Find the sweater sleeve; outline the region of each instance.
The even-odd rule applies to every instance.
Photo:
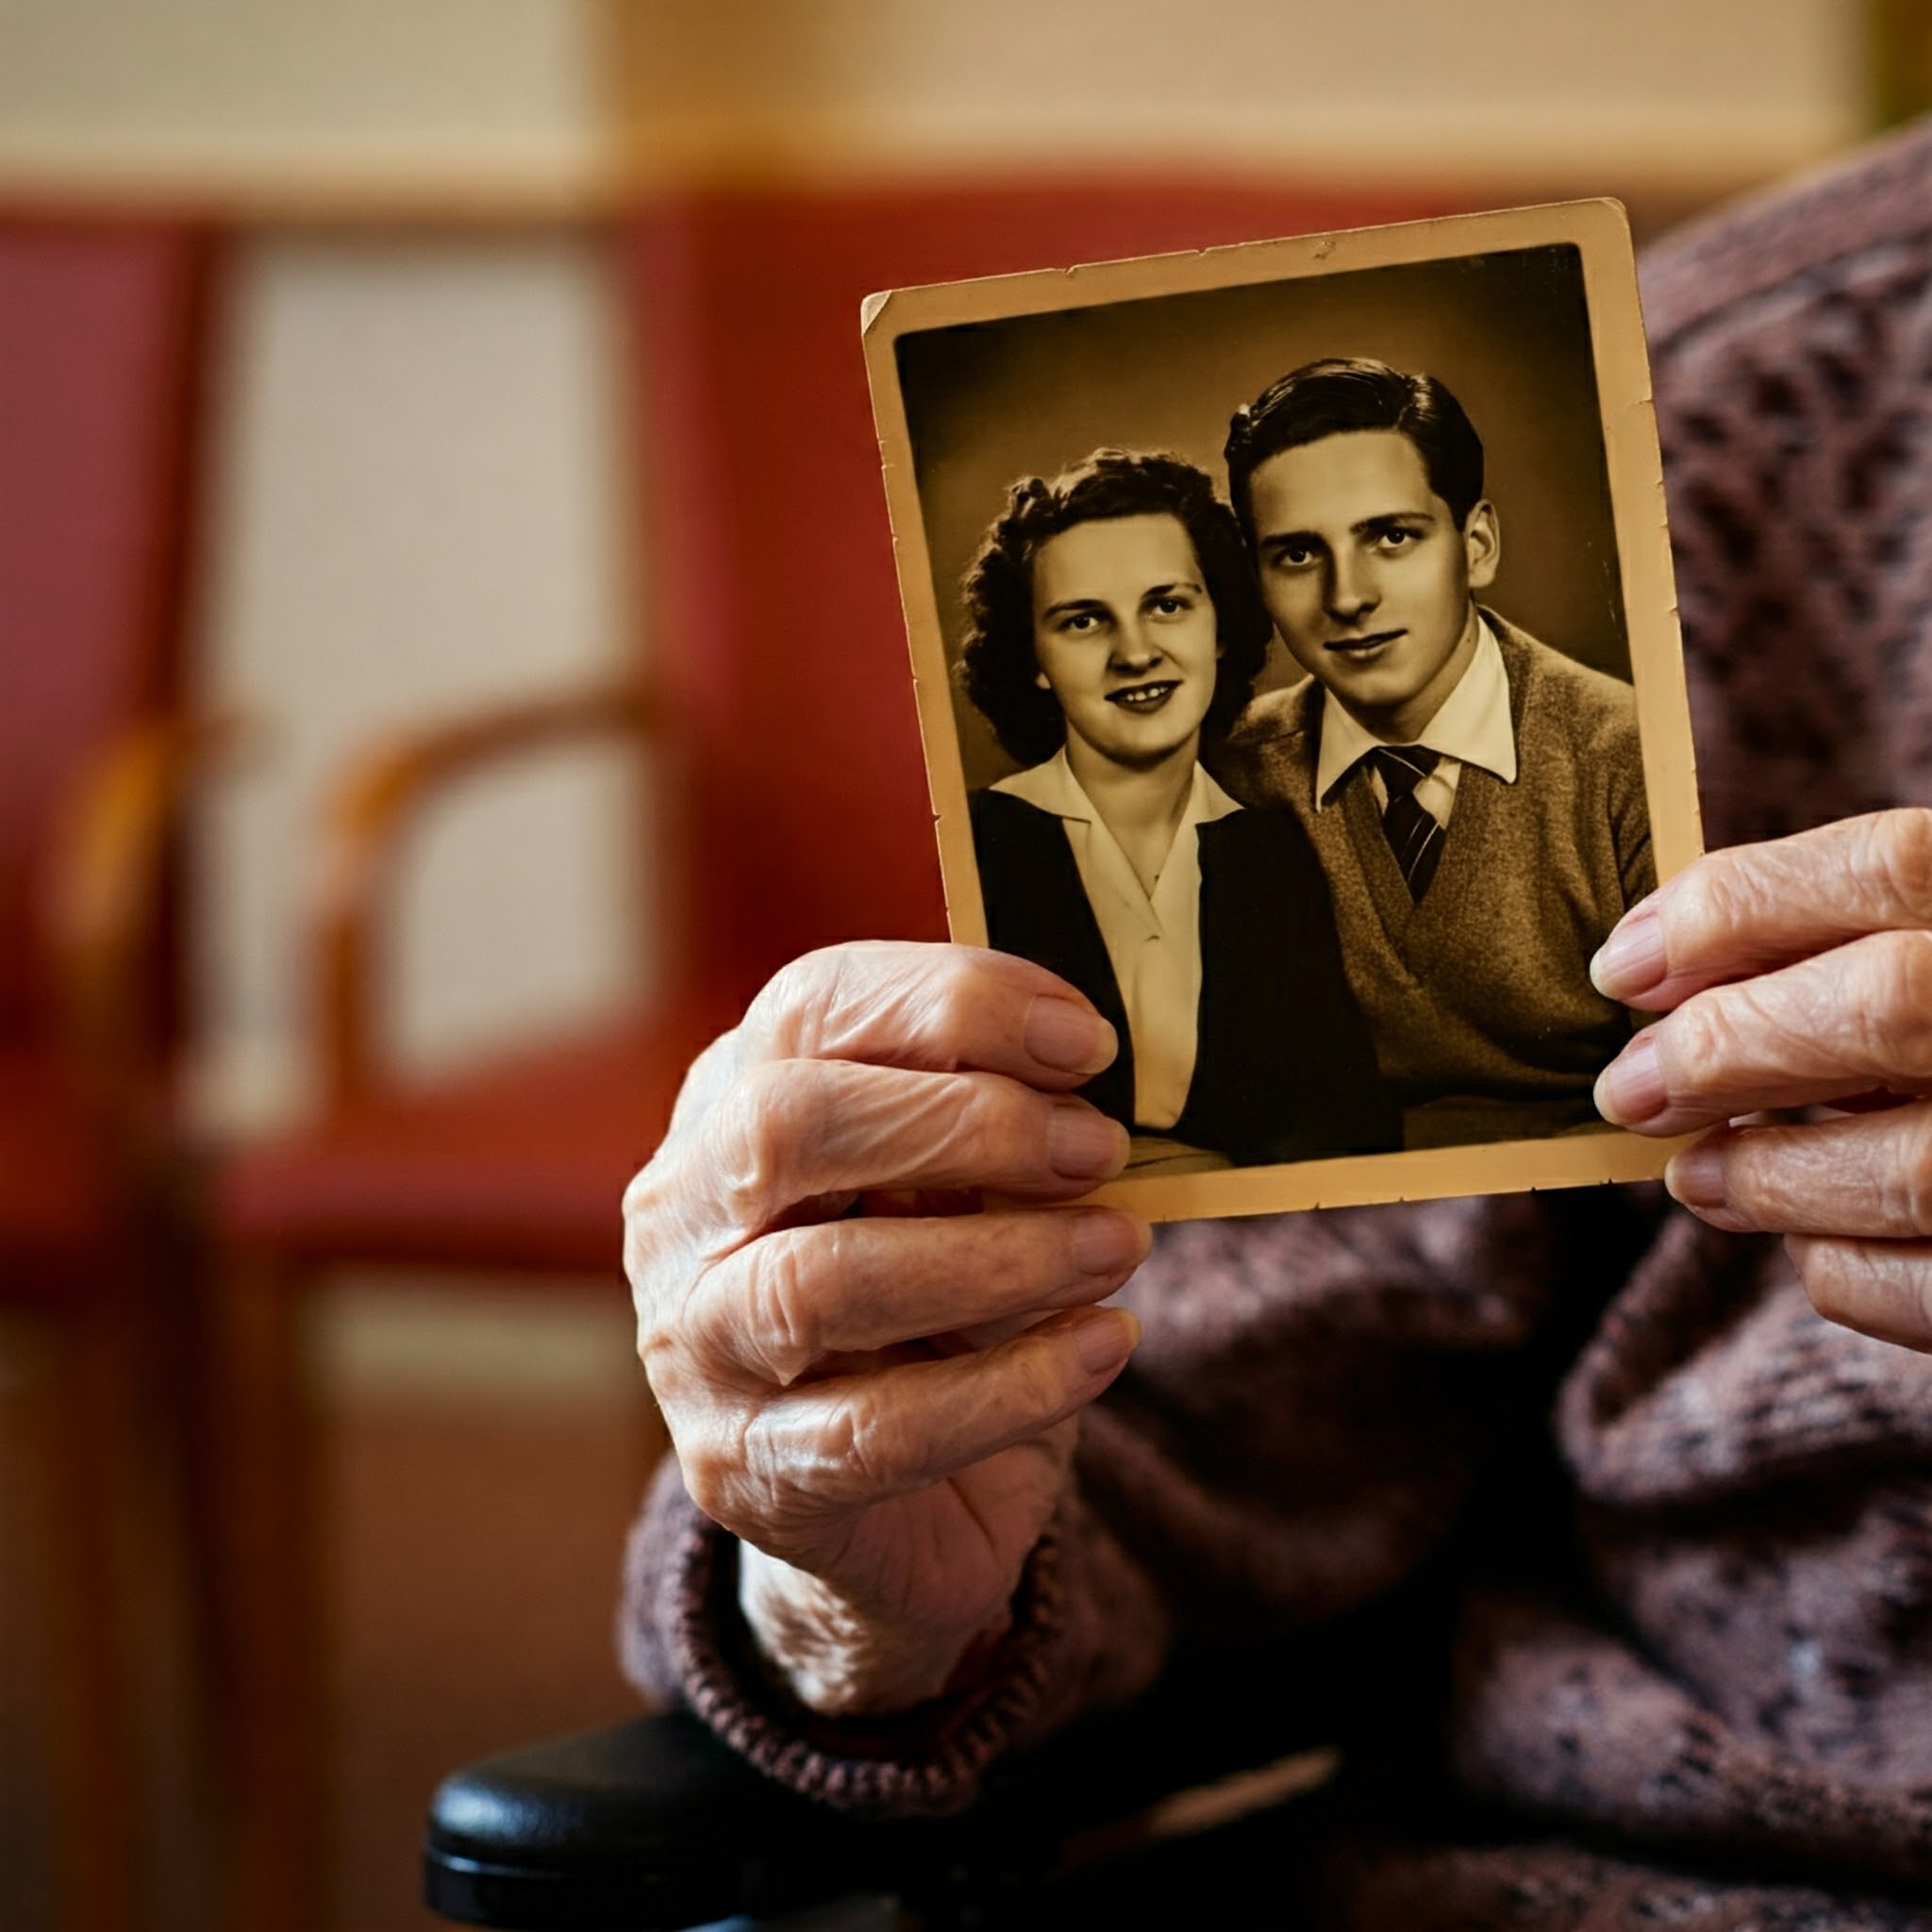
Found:
[[[1547,1202],[1513,1197],[1171,1228],[1122,1297],[1143,1321],[1143,1342],[1126,1375],[1084,1422],[1074,1486],[1028,1564],[1008,1637],[970,1690],[880,1722],[826,1722],[798,1708],[760,1668],[736,1607],[736,1544],[691,1504],[673,1463],[662,1469],[631,1541],[620,1633],[627,1673],[651,1697],[688,1706],[766,1773],[827,1802],[869,1812],[940,1813],[970,1803],[988,1764],[1087,1710],[1129,1698],[1156,1674],[1174,1635],[1306,1628],[1400,1583],[1442,1539],[1515,1397],[1535,1384],[1527,1344],[1541,1324],[1565,1251]],[[1606,1246],[1595,1235],[1575,1249],[1593,1267]]]
[[[737,1541],[703,1516],[687,1495],[674,1457],[666,1458],[629,1542],[620,1640],[626,1673],[655,1702],[683,1704],[763,1771],[810,1796],[853,1811],[885,1815],[941,1814],[971,1802],[981,1772],[1003,1751],[1048,1729],[1074,1710],[1128,1698],[1153,1677],[1165,1653],[1168,1622],[1158,1594],[1073,1492],[1032,1554],[1015,1601],[1013,1625],[971,1690],[883,1720],[827,1722],[797,1705],[761,1666],[737,1607]]]

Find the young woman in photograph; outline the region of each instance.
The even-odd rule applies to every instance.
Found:
[[[1021,481],[985,538],[964,582],[970,629],[959,668],[966,692],[1021,770],[972,796],[971,815],[991,943],[1055,970],[1093,1001],[1120,1035],[1119,1057],[1083,1091],[1135,1137],[1134,1172],[1173,1172],[1386,1150],[1400,1145],[1399,1118],[1346,981],[1325,882],[1306,836],[1286,809],[1243,810],[1198,759],[1246,705],[1271,637],[1233,518],[1203,471],[1174,457],[1102,449],[1058,478]]]

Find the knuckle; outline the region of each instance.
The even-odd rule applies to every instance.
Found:
[[[1824,1240],[1788,1241],[1787,1245],[1806,1292],[1817,1313],[1824,1319],[1844,1326],[1857,1326],[1857,1301],[1842,1263],[1840,1245]]]
[[[1762,847],[1744,846],[1707,854],[1671,881],[1661,902],[1661,912],[1668,927],[1673,960],[1682,952],[1693,958],[1731,949],[1753,931],[1791,890],[1780,868],[1789,857]]]
[[[638,1353],[649,1390],[674,1442],[681,1449],[692,1431],[701,1429],[716,1394],[702,1375],[694,1372],[687,1355],[671,1332],[660,1329],[647,1337],[641,1335]]]
[[[1015,1285],[1014,1302],[1033,1302],[1070,1283],[1095,1280],[1084,1263],[1076,1244],[1079,1217],[1071,1213],[1019,1213],[1006,1218],[1006,1224],[993,1231],[989,1248],[1002,1277]]]
[[[1739,884],[1724,854],[1715,854],[1694,862],[1669,884],[1669,891],[1660,897],[1659,909],[1670,929],[1674,946],[1681,949],[1687,938],[1729,924]]]
[[[782,966],[753,1001],[746,1022],[771,1056],[782,1058],[810,1058],[858,1033],[880,1001],[892,955],[899,949],[881,941],[853,941],[807,953]]]
[[[648,1162],[632,1178],[626,1186],[622,1200],[622,1211],[627,1223],[648,1213],[652,1199],[654,1184],[652,1170],[654,1163]]]
[[[787,1429],[774,1426],[769,1410],[713,1406],[690,1442],[677,1445],[686,1490],[699,1508],[726,1530],[745,1540],[758,1542],[814,1513],[805,1474]]]
[[[1898,1163],[1888,1172],[1886,1191],[1891,1195],[1894,1218],[1918,1235],[1932,1233],[1932,1143],[1921,1123],[1911,1135]]]
[[[777,1061],[748,1069],[715,1110],[708,1153],[711,1180],[726,1222],[738,1229],[759,1226],[783,1195],[798,1123],[800,1092],[819,1084],[815,1068],[809,1062]],[[819,1109],[808,1104],[804,1109],[808,1119]]]
[[[987,1008],[988,993],[985,972],[976,957],[963,950],[949,949],[935,956],[922,973],[920,1008],[916,1017],[918,1031],[924,1036],[926,1064],[950,1070],[959,1065],[966,1045]]]
[[[825,955],[813,953],[796,957],[789,960],[776,971],[755,997],[754,1009],[769,1018],[780,1013],[789,1013],[808,1001],[812,980],[824,970]]]
[[[774,1429],[763,1416],[755,1419],[734,1444],[729,1469],[735,1521],[725,1525],[755,1541],[783,1527],[795,1525],[819,1508],[813,1494],[811,1458],[801,1456],[790,1433]]]
[[[1887,810],[1867,821],[1869,852],[1874,868],[1893,903],[1894,915],[1916,923],[1932,917],[1932,809],[1913,807]]]
[[[717,1271],[708,1271],[664,1286],[662,1291],[644,1300],[639,1307],[637,1353],[657,1401],[667,1415],[686,1415],[697,1423],[741,1391],[743,1378],[733,1374],[733,1363],[719,1354],[707,1307],[718,1277]]]
[[[1914,1020],[1922,1020],[1928,1006],[1932,1006],[1932,931],[1913,929],[1883,936],[1884,941],[1897,958],[1902,991]]]
[[[976,1173],[1000,1164],[998,1158],[1011,1136],[1008,1097],[997,1082],[981,1075],[960,1073],[934,1085],[925,1103],[934,1135],[942,1140],[962,1171]]]
[[[671,1188],[670,1175],[675,1164],[667,1149],[660,1148],[634,1174],[625,1187],[621,1202],[622,1211],[627,1225],[648,1228],[664,1206]]]
[[[1005,1347],[987,1418],[1008,1441],[1047,1426],[1066,1408],[1074,1384],[1068,1356],[1058,1338],[1049,1331],[1043,1334],[1029,1330],[1017,1336]]]
[[[960,1174],[971,1177],[1019,1177],[1032,1169],[1046,1170],[1045,1147],[1051,1102],[995,1075],[964,1074],[956,1076],[935,1102],[950,1162]]]
[[[1748,1029],[1735,1008],[1740,996],[1736,990],[1724,989],[1698,995],[1658,1024],[1656,1029],[1662,1051],[1659,1056],[1672,1099],[1682,1099],[1688,1091],[1702,1088],[1738,1061]]]
[[[1919,1077],[1932,1073],[1932,933],[1912,929],[1877,935],[1862,942],[1862,948],[1875,962],[1877,983],[1870,999],[1853,1002],[1854,1016],[1872,1066],[1877,1071]]]
[[[641,1224],[627,1210],[623,1240],[623,1254],[625,1272],[632,1290],[634,1301],[641,1308],[651,1290],[656,1248],[655,1233],[646,1225]]]
[[[908,1451],[904,1429],[885,1413],[873,1392],[860,1386],[839,1404],[827,1420],[817,1457],[826,1489],[846,1499],[859,1501],[883,1497],[900,1486]]]
[[[1896,1330],[1896,1308],[1886,1306],[1891,1297],[1874,1268],[1871,1251],[1863,1241],[1827,1237],[1816,1237],[1787,1244],[1807,1295],[1816,1312],[1826,1321],[1858,1333],[1886,1334]]]
[[[1064,1355],[1057,1351],[1037,1351],[1029,1357],[1027,1379],[1024,1388],[1028,1416],[1037,1424],[1050,1420],[1067,1406],[1070,1394],[1069,1374]]]
[[[808,1267],[802,1241],[782,1233],[761,1240],[750,1253],[744,1307],[734,1320],[756,1364],[782,1386],[791,1383],[825,1353],[825,1323],[817,1293],[816,1271]]]
[[[1023,1429],[1038,1428],[1049,1423],[1066,1404],[1067,1391],[1062,1372],[1043,1351],[1029,1351],[1016,1366],[1008,1384],[1012,1421]]]
[[[622,1203],[625,1269],[634,1287],[641,1286],[651,1272],[666,1242],[675,1215],[675,1191],[668,1181],[666,1165],[660,1156],[645,1166],[626,1187]]]
[[[659,1297],[669,1252],[675,1244],[671,1225],[675,1214],[655,1162],[641,1173],[626,1190],[624,1202],[623,1262],[641,1323]]]
[[[819,952],[792,959],[780,968],[755,996],[746,1014],[746,1029],[763,1041],[767,1050],[780,1058],[790,1058],[798,1051],[802,1017],[827,995],[826,975],[836,976],[837,967],[829,963],[836,956]]]
[[[665,1362],[675,1347],[675,1338],[654,1299],[639,1296],[636,1307],[636,1355],[661,1407],[670,1399],[669,1391],[661,1385]]]
[[[673,1109],[665,1143],[672,1144],[690,1132],[694,1123],[705,1115],[729,1085],[744,1045],[744,1029],[742,1023],[717,1037],[699,1052],[687,1071]]]
[[[684,1486],[692,1502],[705,1514],[727,1529],[736,1530],[743,1516],[739,1507],[741,1497],[741,1463],[713,1433],[675,1442]]]

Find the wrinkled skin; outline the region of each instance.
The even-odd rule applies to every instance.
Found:
[[[1120,1171],[1126,1135],[1071,1091],[1114,1056],[1113,1031],[1073,989],[1026,960],[966,947],[878,943],[833,948],[792,963],[691,1069],[663,1146],[625,1194],[626,1260],[638,1313],[640,1351],[694,1502],[745,1545],[740,1598],[763,1651],[814,1707],[842,1713],[896,1708],[941,1690],[978,1641],[998,1635],[1025,1561],[1068,1484],[1074,1416],[1120,1373],[1139,1334],[1131,1315],[1092,1306],[1121,1286],[1148,1251],[1149,1229],[1132,1215],[1063,1206]]]
[[[1717,1227],[1781,1233],[1815,1306],[1828,1319],[1914,1349],[1932,1350],[1932,812],[1909,808],[1852,819],[1775,842],[1712,853],[1628,913],[1600,953],[1593,976],[1607,995],[1665,1016],[1634,1038],[1598,1083],[1598,1104],[1607,1118],[1651,1135],[1712,1130],[1672,1160],[1666,1182],[1676,1198]],[[1796,1118],[1752,1120],[1790,1109],[1811,1109]]]

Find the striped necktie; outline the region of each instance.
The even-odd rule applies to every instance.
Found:
[[[1415,789],[1439,764],[1441,754],[1420,745],[1374,748],[1367,757],[1382,778],[1388,795],[1382,821],[1385,834],[1414,902],[1420,902],[1434,875],[1442,849],[1443,826],[1414,796]]]

